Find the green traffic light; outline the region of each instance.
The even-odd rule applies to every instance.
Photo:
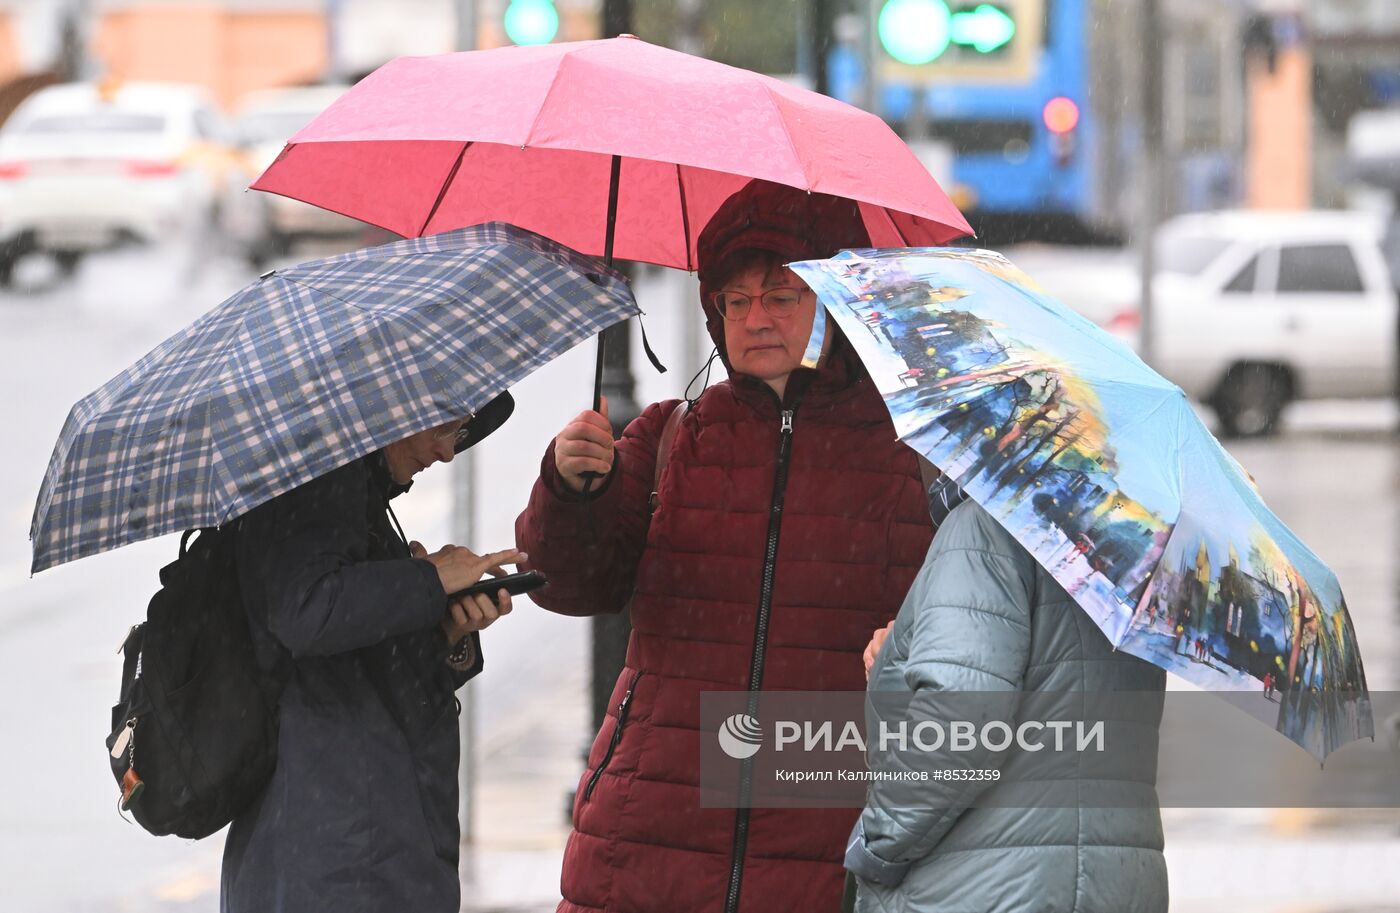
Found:
[[[517,45],[536,45],[550,43],[557,34],[559,25],[559,16],[551,0],[510,0],[504,16],[504,29],[509,40]]]
[[[921,65],[935,60],[945,52],[951,40],[951,15],[945,0],[888,0],[879,13],[877,24],[880,41],[887,53],[902,64]]]
[[[969,47],[982,54],[988,54],[1005,46],[1013,40],[1017,30],[1015,20],[1002,9],[989,3],[982,3],[972,9],[952,13],[946,0],[887,0],[880,12],[877,23],[879,39],[886,52],[898,62],[910,65],[927,64],[941,57],[951,44]]]
[[[952,42],[962,45],[969,45],[982,53],[989,53],[1006,45],[1014,38],[1016,31],[1015,21],[998,7],[984,3],[972,10],[957,13],[952,16],[951,28]]]

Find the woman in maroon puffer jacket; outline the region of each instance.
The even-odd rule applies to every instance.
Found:
[[[849,202],[755,181],[726,202],[699,238],[699,263],[707,324],[731,377],[705,391],[684,417],[671,445],[654,514],[649,507],[659,437],[678,400],[651,405],[614,444],[605,416],[583,412],[550,445],[526,510],[517,520],[517,544],[552,581],[535,599],[547,609],[572,616],[619,611],[630,593],[632,630],[626,660],[579,786],[563,868],[561,913],[762,913],[839,910],[845,843],[858,809],[701,809],[699,789],[699,694],[705,690],[862,690],[862,653],[872,633],[892,619],[924,558],[932,533],[916,458],[898,441],[880,397],[853,352],[837,334],[817,370],[799,367],[817,306],[814,294],[782,264],[868,243],[855,206]],[[608,474],[589,505],[583,505],[581,472]]]

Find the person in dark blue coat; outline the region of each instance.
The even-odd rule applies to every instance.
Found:
[[[482,556],[452,545],[430,554],[419,544],[404,539],[388,501],[409,488],[413,474],[473,444],[505,419],[489,406],[470,422],[456,421],[412,435],[288,492],[246,514],[237,535],[237,574],[263,669],[286,683],[281,694],[277,767],[264,791],[229,827],[223,861],[220,908],[227,913],[360,913],[455,913],[460,906],[458,796],[459,731],[455,690],[483,668],[478,632],[511,609],[508,593],[448,601],[449,594],[526,557],[513,549]]]

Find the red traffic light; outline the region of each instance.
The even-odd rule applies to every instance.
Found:
[[[1078,105],[1069,98],[1061,96],[1052,99],[1044,106],[1042,114],[1044,123],[1047,129],[1058,135],[1067,134],[1074,130],[1079,121],[1080,113]]]

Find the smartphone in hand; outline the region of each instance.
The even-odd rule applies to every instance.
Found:
[[[470,586],[449,595],[449,599],[456,599],[466,596],[485,594],[492,596],[504,588],[512,597],[528,593],[547,585],[547,577],[540,571],[531,570],[499,577],[488,576]]]

